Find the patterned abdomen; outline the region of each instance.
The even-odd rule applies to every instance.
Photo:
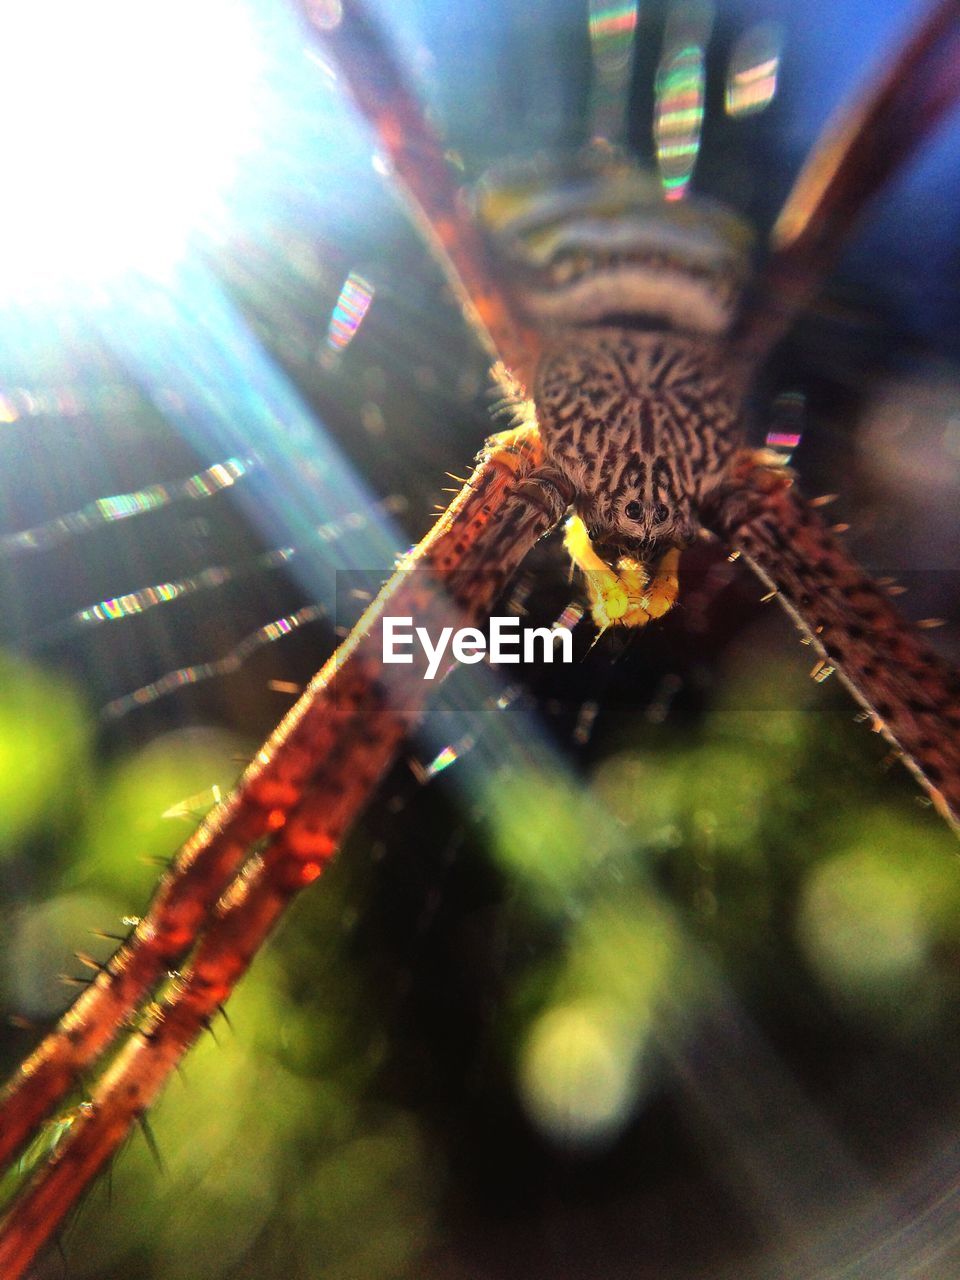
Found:
[[[534,393],[539,423],[548,455],[577,491],[576,506],[595,540],[643,551],[655,545],[681,545],[691,540],[699,529],[699,509],[721,481],[727,461],[739,443],[738,404],[721,367],[717,346],[709,340],[667,332],[618,328],[599,328],[565,332],[547,349],[541,362]]]
[[[748,270],[746,251],[752,234],[746,224],[724,207],[704,199],[686,199],[680,204],[664,200],[660,177],[602,146],[570,155],[511,163],[486,177],[477,194],[477,209],[491,235],[515,304],[536,327],[551,328],[615,323],[614,317],[637,316],[680,331],[719,335],[725,332],[733,319]]]

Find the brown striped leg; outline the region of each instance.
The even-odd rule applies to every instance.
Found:
[[[471,327],[480,335],[494,361],[503,361],[524,389],[530,389],[539,345],[536,333],[522,326],[490,267],[487,245],[461,196],[457,174],[448,160],[443,144],[425,117],[416,95],[412,92],[390,46],[360,0],[303,0],[305,12],[333,59],[355,103],[376,134],[412,204],[419,227],[441,263]]]
[[[116,1037],[162,977],[190,950],[215,903],[256,844],[279,829],[303,800],[306,788],[364,727],[371,734],[378,726],[367,704],[352,706],[353,691],[371,680],[371,653],[360,659],[362,633],[358,630],[318,675],[255,758],[232,795],[207,818],[165,874],[141,923],[7,1085],[0,1101],[0,1164],[8,1162]],[[539,537],[548,508],[552,518],[555,489],[527,478],[540,465],[542,452],[535,429],[526,428],[491,439],[469,483],[382,592],[374,609],[412,615],[437,609],[426,566],[451,574],[448,582],[465,607],[482,610],[484,601],[493,597],[533,538]],[[401,706],[390,709],[398,720],[410,715]],[[399,699],[403,690],[387,690]],[[531,494],[520,503],[518,493]],[[496,542],[496,556],[487,554]]]
[[[846,553],[815,510],[796,489],[791,474],[763,452],[743,450],[731,467],[731,484],[705,522],[730,548],[741,552],[747,563],[772,590],[826,663],[830,665],[873,718],[874,727],[896,747],[948,822],[960,830],[960,674],[935,654],[912,625],[897,612],[886,595]]]
[[[381,624],[384,614],[409,615],[433,629],[454,618],[476,620],[485,615],[524,555],[561,517],[571,496],[541,469],[542,449],[532,426],[494,438],[470,480],[422,544],[406,559],[345,643],[315,679],[307,695],[318,722],[336,721],[336,737],[310,766],[311,778],[295,799],[277,796],[271,824],[275,834],[223,894],[188,966],[182,972],[173,990],[151,1011],[148,1028],[133,1033],[49,1165],[41,1169],[13,1206],[0,1231],[0,1275],[15,1280],[157,1093],[167,1075],[227,997],[286,905],[299,889],[316,878],[370,794],[433,687],[416,667],[383,667]],[[268,760],[285,751],[282,727],[259,754]]]
[[[960,98],[960,0],[936,0],[909,38],[861,95],[831,120],[803,168],[772,232],[771,256],[757,280],[750,306],[745,310],[734,341],[750,362],[759,361],[780,339],[799,310],[817,290],[855,220],[869,202],[920,147]]]
[[[190,960],[167,995],[151,1009],[145,1026],[133,1032],[57,1150],[56,1157],[31,1179],[0,1225],[0,1276],[17,1279],[158,1093],[168,1075],[227,998],[292,897],[317,877],[366,801],[433,688],[416,665],[386,668],[381,662],[383,615],[410,615],[431,630],[452,621],[483,618],[526,553],[562,517],[571,496],[555,477],[539,468],[543,449],[533,426],[496,436],[470,480],[422,544],[406,559],[347,640],[312,683],[310,696],[319,718],[336,718],[337,740],[312,767],[312,779],[294,804],[277,807],[273,838],[247,864],[219,900]],[[284,748],[276,734],[261,753],[268,758]]]

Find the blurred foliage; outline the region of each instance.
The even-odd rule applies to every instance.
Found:
[[[345,887],[335,871],[328,881],[329,894],[315,897],[240,988],[223,1023],[206,1036],[149,1121],[156,1143],[133,1139],[83,1211],[83,1249],[70,1268],[78,1277],[123,1274],[209,1278],[229,1274],[259,1246],[274,1260],[275,1274],[334,1277],[393,1275],[407,1258],[412,1263],[429,1240],[439,1168],[412,1114],[366,1094],[383,1053],[376,1028],[364,1027],[362,997],[343,948]],[[44,781],[76,820],[42,870],[29,867],[35,837],[47,824],[51,791],[40,791],[32,814],[12,787],[0,815],[0,824],[22,835],[8,853],[8,867],[19,887],[6,912],[1,978],[5,1009],[40,1026],[64,1007],[63,973],[84,973],[73,952],[106,957],[110,944],[96,933],[123,930],[128,912],[142,909],[162,862],[175,850],[215,793],[230,786],[240,768],[237,739],[220,731],[194,730],[171,733],[98,770],[88,752],[91,726],[67,684],[6,657],[4,693],[11,710],[2,747],[13,755],[23,740],[23,707],[39,711],[38,697],[60,732],[38,720],[26,745],[43,761]],[[45,1127],[3,1188],[12,1192],[22,1173],[50,1156],[70,1126],[73,1107]],[[90,1231],[105,1210],[106,1227]],[[37,771],[28,753],[28,783]],[[150,1148],[162,1152],[160,1173]]]
[[[502,1109],[497,1140],[590,1170],[628,1158],[623,1194],[645,1195],[635,1177],[654,1175],[642,1134],[672,1086],[674,1065],[714,1011],[732,998],[773,1030],[782,1022],[831,1052],[848,1038],[868,1037],[875,1068],[904,1051],[935,1061],[960,1030],[960,886],[952,837],[908,795],[891,794],[880,772],[862,768],[865,730],[810,703],[810,687],[764,658],[762,633],[729,666],[699,731],[616,727],[600,741],[595,764],[576,786],[559,775],[494,776],[465,838],[471,857],[495,867],[490,930],[506,936],[509,960],[496,963],[497,1003],[473,1030],[473,1055],[488,1064],[481,1082],[430,1091],[444,1058],[442,1027],[419,1028],[403,996],[410,960],[376,929],[382,845],[362,830],[319,887],[304,899],[231,1001],[228,1015],[194,1051],[149,1120],[163,1167],[135,1134],[64,1239],[72,1275],[202,1279],[222,1276],[379,1277],[473,1274],[449,1255],[449,1233],[462,1230],[467,1176],[455,1140],[457,1106]],[[86,751],[89,727],[78,710],[76,723],[46,746],[46,773],[74,822],[35,868],[27,866],[48,816],[40,806],[26,819],[19,796],[8,803],[0,821],[24,834],[5,864],[17,887],[7,914],[2,976],[7,1012],[43,1020],[63,1004],[57,974],[72,970],[71,949],[106,951],[87,931],[112,928],[147,897],[141,855],[166,856],[183,835],[184,812],[199,810],[237,767],[235,738],[208,730],[169,734],[100,768]],[[70,1125],[70,1110],[39,1134],[23,1165],[46,1158]],[[27,666],[6,687],[45,689],[46,676]],[[60,684],[52,686],[68,711],[80,703]],[[776,691],[776,705],[761,707],[765,682]],[[17,724],[5,741],[12,752],[22,731]]]
[[[0,652],[0,860],[9,856],[30,829],[46,830],[68,817],[71,804],[83,793],[78,784],[88,763],[90,729],[82,697],[64,679]],[[63,804],[51,806],[50,797],[62,792]]]

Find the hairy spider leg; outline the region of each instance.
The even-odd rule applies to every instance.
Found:
[[[325,715],[320,723],[313,702],[317,677],[249,767],[232,795],[207,818],[162,878],[150,907],[127,940],[0,1093],[0,1168],[18,1153],[36,1127],[75,1086],[77,1079],[106,1049],[163,974],[174,967],[193,944],[207,916],[257,840],[267,837],[281,815],[297,805],[309,774],[318,770],[339,739],[336,717]],[[490,374],[507,402],[522,402],[521,378],[537,351],[536,337],[516,324],[508,299],[488,267],[486,246],[462,200],[444,149],[405,82],[392,53],[360,4],[346,3],[337,29],[321,31],[365,116],[374,127],[411,199],[418,222],[439,254],[467,319],[495,360]],[[516,476],[542,462],[542,452],[529,411],[522,426],[487,442],[488,476]],[[414,559],[457,519],[454,502],[413,554]],[[463,532],[461,554],[467,553],[481,526],[477,520]]]
[[[402,563],[338,651],[327,662],[306,693],[315,725],[335,723],[304,787],[286,804],[276,795],[269,840],[225,886],[188,963],[118,1053],[57,1150],[56,1160],[41,1167],[15,1200],[0,1226],[0,1276],[15,1280],[155,1098],[166,1079],[227,998],[290,901],[322,872],[422,710],[432,686],[415,667],[384,668],[380,622],[385,612],[410,613],[434,627],[455,614],[476,622],[488,613],[505,584],[532,546],[558,523],[572,495],[542,464],[544,450],[534,427],[528,425],[491,438],[471,478],[428,536]],[[259,754],[270,757],[283,748],[283,725]]]
[[[896,610],[885,592],[857,565],[811,503],[798,491],[791,472],[767,451],[743,449],[734,461],[729,488],[718,497],[715,510],[705,513],[705,525],[741,555],[795,621],[824,664],[833,669],[869,715],[873,729],[888,740],[927,791],[939,813],[960,832],[960,674],[934,652],[918,631]]]

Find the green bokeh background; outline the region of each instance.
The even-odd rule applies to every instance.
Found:
[[[811,682],[812,656],[744,572],[700,548],[683,565],[681,607],[642,637],[594,637],[583,621],[572,669],[529,673],[509,709],[494,713],[464,677],[453,677],[445,740],[411,743],[330,869],[296,904],[150,1116],[153,1143],[135,1132],[36,1273],[104,1280],[648,1280],[950,1280],[960,1272],[955,1226],[960,1169],[960,871],[956,842],[835,682]],[[262,554],[261,535],[229,498],[108,527],[29,561],[0,561],[0,1016],[0,1064],[11,1071],[68,1002],[79,951],[99,960],[145,906],[160,869],[291,703],[271,681],[303,683],[333,649],[337,619],[285,638],[237,670],[106,723],[102,706],[174,668],[228,653],[240,637],[306,602],[294,578],[259,570],[226,589],[81,633],[59,624],[89,602]],[[447,470],[461,476],[490,425],[482,360],[403,212],[369,168],[368,147],[333,94],[318,125],[285,115],[270,215],[210,257],[252,330],[414,541],[427,528]],[[837,510],[858,556],[887,566],[892,542],[912,570],[936,541],[937,519],[896,476],[879,482],[859,452],[872,390],[908,373],[917,389],[938,378],[946,414],[960,409],[955,368],[881,306],[915,281],[845,272],[779,355],[758,400],[786,390],[807,397],[798,467],[810,492],[844,490]],[[502,151],[581,140],[587,61],[585,6],[556,2],[547,12],[503,2],[490,19],[433,1],[410,7],[436,52],[418,71],[471,177]],[[97,414],[6,423],[0,438],[0,498],[9,528],[25,527],[101,497],[208,467],[86,331],[47,317],[22,339],[30,358],[11,378],[28,386],[82,381],[109,389]],[[782,92],[768,114],[735,126],[710,104],[698,183],[766,224],[799,164],[795,107],[803,92],[787,65]],[[337,363],[317,359],[343,278],[354,268],[377,282],[377,299],[357,339]],[[531,623],[550,623],[577,592],[556,539],[537,549],[521,587]],[[86,1080],[4,1181],[4,1195],[55,1149],[95,1082]],[[905,601],[913,616],[957,614],[957,579],[937,566]],[[664,6],[645,6],[635,95],[642,106]],[[426,786],[417,781],[443,741],[476,745]],[[757,8],[720,4],[716,36],[722,51]],[[817,48],[817,5],[794,13],[798,43]],[[563,70],[550,110],[529,102]],[[527,103],[521,127],[504,83]],[[956,655],[955,626],[939,642]]]
[[[385,805],[352,836],[342,858],[295,908],[228,1006],[170,1084],[150,1120],[152,1143],[136,1132],[62,1236],[69,1274],[94,1277],[365,1277],[511,1275],[510,1253],[524,1254],[527,1274],[550,1274],[551,1237],[565,1225],[569,1275],[628,1274],[639,1222],[658,1204],[677,1237],[648,1236],[640,1274],[713,1275],[797,1252],[770,1233],[767,1206],[725,1175],[711,1132],[720,1119],[738,1161],[766,1148],[784,1090],[813,1124],[809,1151],[786,1142],[771,1197],[831,1159],[834,1142],[893,1185],[946,1138],[957,1097],[953,1050],[960,1025],[960,881],[953,838],[903,780],[882,773],[872,739],[846,706],[773,658],[758,627],[748,664],[729,663],[712,709],[695,730],[599,719],[591,762],[578,773],[500,773],[490,760],[470,813],[446,778],[420,789],[392,775]],[[143,903],[156,872],[217,786],[225,787],[247,745],[226,730],[175,730],[105,764],[92,754],[93,731],[83,700],[61,677],[8,658],[0,721],[29,761],[32,786],[3,799],[4,867],[20,877],[4,911],[3,1006],[40,1027],[64,1005],[63,973],[84,974],[72,952],[105,957],[108,945],[89,931],[118,929]],[[745,1114],[717,1117],[731,1099],[697,1092],[688,1075],[732,1009],[754,1027],[757,1044],[741,1043],[737,1070],[756,1095]],[[848,1187],[791,1207],[798,1241],[808,1242],[864,1211],[862,1190]],[[70,1124],[70,1109],[44,1129],[24,1158],[24,1170],[48,1156]],[[777,682],[777,709],[736,711],[737,690]],[[691,1197],[705,1203],[705,1233],[689,1231]],[[9,1034],[7,1058],[32,1043],[33,1031]],[[590,1252],[600,1223],[608,1230],[606,1263]]]

